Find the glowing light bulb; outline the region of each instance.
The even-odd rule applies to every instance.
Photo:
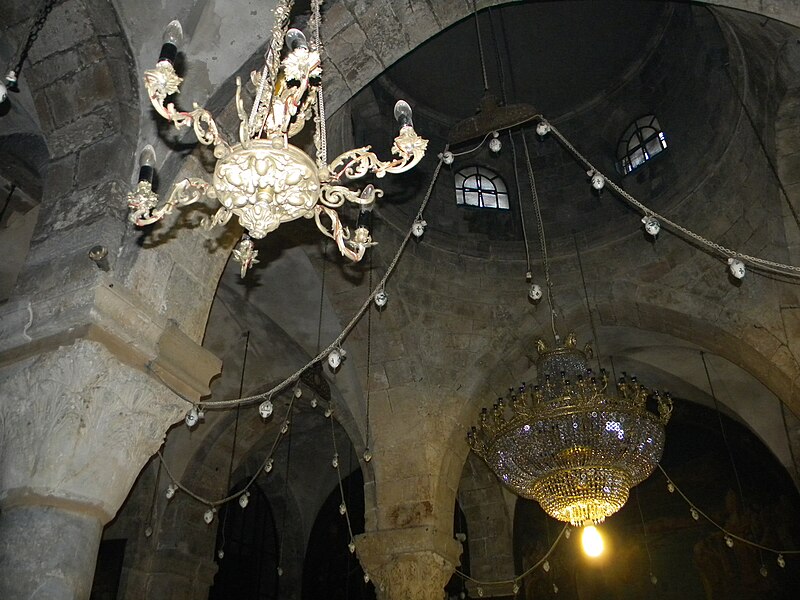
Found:
[[[604,545],[602,537],[596,527],[592,525],[584,526],[582,537],[582,546],[585,553],[591,557],[597,557],[601,555],[604,549]]]

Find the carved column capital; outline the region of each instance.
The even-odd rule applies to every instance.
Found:
[[[379,600],[442,600],[444,587],[459,563],[461,544],[447,535],[426,527],[414,528],[370,532],[357,536],[356,543],[359,559],[365,571],[374,582]]]
[[[68,345],[15,362],[0,369],[0,504],[5,508],[28,504],[50,505],[77,512],[92,513],[104,523],[114,516],[127,495],[143,464],[160,446],[170,425],[179,420],[186,409],[186,403],[154,378],[122,362],[100,342],[80,339]]]

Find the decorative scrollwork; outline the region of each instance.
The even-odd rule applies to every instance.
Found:
[[[372,240],[367,229],[363,227],[359,227],[351,239],[349,230],[343,226],[335,210],[322,205],[317,205],[314,215],[315,221],[320,231],[327,236],[334,240],[341,254],[356,263],[362,259],[367,248],[376,245]],[[331,223],[330,228],[326,227],[321,220],[322,215],[327,216]]]
[[[344,186],[336,185],[323,184],[320,191],[319,202],[324,205],[330,208],[337,208],[343,206],[346,201],[362,205],[368,205],[373,203],[376,198],[383,196],[383,191],[368,185],[371,190],[366,193],[352,190]]]
[[[152,197],[146,196],[151,185],[147,184],[145,194],[139,197],[139,189],[145,189],[141,181],[139,188],[134,194],[129,195],[128,201],[129,207],[139,206],[131,217],[132,221],[135,215],[135,224],[139,226],[149,225],[159,220],[164,216],[170,214],[177,205],[184,206],[192,204],[204,198],[207,194],[210,184],[201,179],[191,178],[182,181],[175,185],[168,199],[160,209],[155,209],[155,204]]]

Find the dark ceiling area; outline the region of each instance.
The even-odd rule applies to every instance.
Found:
[[[580,108],[584,104],[618,86],[645,61],[659,40],[672,12],[669,3],[626,0],[571,0],[509,4],[479,13],[481,42],[490,90],[502,99],[504,90],[508,102],[526,102],[532,104],[551,120]],[[468,17],[429,41],[390,68],[388,77],[401,89],[412,93],[415,101],[445,115],[458,119],[473,115],[483,94],[483,80],[475,17]],[[420,85],[424,73],[424,84],[446,80],[448,85]]]

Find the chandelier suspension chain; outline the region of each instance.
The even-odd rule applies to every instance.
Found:
[[[316,121],[317,143],[317,164],[321,167],[327,164],[327,141],[326,112],[323,94],[323,82],[319,81],[317,89],[317,107],[318,115]],[[312,44],[318,52],[321,60],[324,50],[320,35],[321,13],[321,6],[322,0],[312,0],[312,13],[313,25]]]
[[[604,177],[605,183],[627,202],[641,211],[644,215],[655,217],[663,224],[691,239],[725,256],[738,258],[770,271],[786,275],[800,275],[800,266],[790,265],[753,256],[736,251],[706,238],[675,222],[646,206],[624,190],[601,172],[567,140],[555,126],[549,123],[551,132],[572,155],[588,169]]]
[[[581,278],[585,302],[594,341],[596,358],[598,365],[598,369],[601,369],[601,354],[599,340],[595,323],[588,296],[588,291],[585,276],[580,248],[577,241],[577,237],[574,231],[572,235],[578,261],[579,270]],[[616,382],[616,374],[614,374],[614,379]]]
[[[538,233],[540,241],[541,251],[545,275],[548,305],[550,313],[550,318],[553,335],[555,340],[559,340],[555,323],[555,318],[556,314],[554,304],[552,289],[553,285],[550,273],[549,262],[545,232],[538,196],[535,183],[535,179],[528,147],[526,137],[523,132],[522,138],[529,180],[530,188],[536,215]]]
[[[730,446],[722,419],[718,400],[711,380],[705,352],[700,351],[702,361],[709,388],[710,393],[712,397],[720,429],[726,450],[728,453],[738,490],[740,503],[744,508],[744,498],[742,485],[736,464]]]
[[[486,67],[485,62],[485,57],[483,48],[476,0],[473,0],[473,11],[478,44],[479,53],[484,87],[484,91],[488,91],[489,87]]]
[[[370,402],[371,380],[371,333],[372,309],[367,312],[367,338],[366,361],[366,402],[365,425],[365,445],[366,451],[369,451],[370,445]],[[370,253],[369,276],[368,286],[371,291],[373,284],[373,259],[374,253]]]
[[[514,140],[513,134],[510,130],[508,131],[512,155],[512,161],[515,181],[516,185],[522,232],[526,257],[526,278],[531,280],[532,272],[529,242],[524,211],[524,206],[522,198],[521,185],[519,179],[518,165],[516,148]]]

